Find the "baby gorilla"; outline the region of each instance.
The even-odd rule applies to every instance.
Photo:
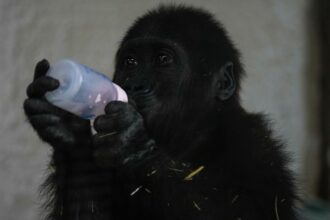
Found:
[[[114,81],[128,92],[129,102],[110,102],[105,109],[105,115],[97,117],[94,123],[96,134],[92,135],[89,121],[82,119],[56,107],[47,102],[44,97],[45,92],[56,89],[59,82],[45,75],[49,67],[47,60],[41,61],[36,67],[34,80],[27,89],[28,98],[23,105],[30,122],[41,138],[52,146],[53,152],[51,165],[54,169],[44,185],[44,191],[48,197],[46,208],[48,212],[47,219],[77,219],[118,220],[126,219],[207,220],[292,220],[296,219],[294,204],[296,197],[292,176],[287,167],[287,158],[282,151],[283,146],[280,141],[274,139],[263,115],[247,113],[241,106],[239,100],[240,81],[244,71],[240,63],[239,54],[223,28],[209,13],[199,9],[181,6],[163,6],[139,18],[126,34],[117,53]]]

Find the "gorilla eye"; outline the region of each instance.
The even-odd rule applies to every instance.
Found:
[[[137,59],[131,56],[125,58],[123,63],[125,67],[130,68],[136,67],[138,64],[138,63]]]
[[[165,53],[161,53],[157,55],[156,60],[156,64],[161,66],[165,66],[173,63],[173,58],[171,54]]]

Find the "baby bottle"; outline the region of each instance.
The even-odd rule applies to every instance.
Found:
[[[46,99],[51,103],[74,114],[86,119],[93,119],[99,115],[104,114],[104,109],[107,103],[115,100],[127,102],[127,96],[124,90],[114,83],[106,76],[88,67],[71,60],[66,59],[58,62],[51,66],[46,75],[59,80],[60,84],[56,90],[48,92],[45,95]]]

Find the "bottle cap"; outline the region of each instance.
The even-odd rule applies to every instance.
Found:
[[[116,90],[117,94],[117,100],[120,101],[124,102],[128,102],[128,98],[126,93],[122,88],[117,85],[118,84],[113,83],[114,86]]]

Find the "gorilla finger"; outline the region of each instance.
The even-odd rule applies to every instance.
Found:
[[[27,89],[27,96],[31,98],[35,98],[44,96],[44,95],[47,91],[51,91],[59,87],[59,81],[53,78],[46,76],[42,77],[40,77],[38,78],[29,85]]]
[[[90,121],[88,120],[86,120],[75,115],[71,115],[70,119],[65,119],[66,122],[68,122],[68,126],[73,130],[77,131],[78,133],[85,134],[90,134],[91,132],[91,128]]]
[[[46,59],[42,59],[44,60],[39,61],[36,66],[35,69],[34,76],[34,80],[40,77],[41,76],[46,75],[47,72],[50,66],[48,61]]]
[[[43,129],[49,126],[53,126],[59,123],[60,123],[60,119],[58,116],[47,114],[44,114],[40,115],[35,115],[30,117],[29,120],[32,126],[37,130]]]
[[[101,147],[105,147],[107,148],[116,146],[118,142],[118,133],[116,132],[111,132],[107,133],[98,133],[94,135],[92,139],[93,143],[93,146],[97,149]]]
[[[61,110],[57,107],[51,104],[45,100],[41,99],[39,99],[29,98],[24,101],[23,107],[25,111],[26,114],[30,117],[34,115],[43,114],[52,114],[60,116],[61,114]]]
[[[112,101],[108,103],[105,108],[105,113],[111,115],[111,114],[115,114],[115,115],[120,113],[127,112],[129,111],[127,110],[132,110],[134,109],[129,109],[131,106],[128,104],[124,102],[118,101]]]
[[[49,126],[44,129],[40,130],[38,133],[42,140],[43,140],[49,143],[53,146],[59,147],[58,146],[64,147],[67,146],[73,146],[75,143],[74,137],[65,129],[61,128],[57,126]]]
[[[132,105],[122,102],[118,101],[114,101],[107,104],[107,106],[105,108],[106,115],[112,116],[117,122],[119,128],[126,128],[132,123],[140,117],[139,113],[138,113]]]
[[[94,128],[97,132],[106,133],[117,131],[123,128],[124,126],[117,118],[113,117],[115,115],[100,115],[102,116],[98,116],[94,121],[94,125],[93,123]]]

